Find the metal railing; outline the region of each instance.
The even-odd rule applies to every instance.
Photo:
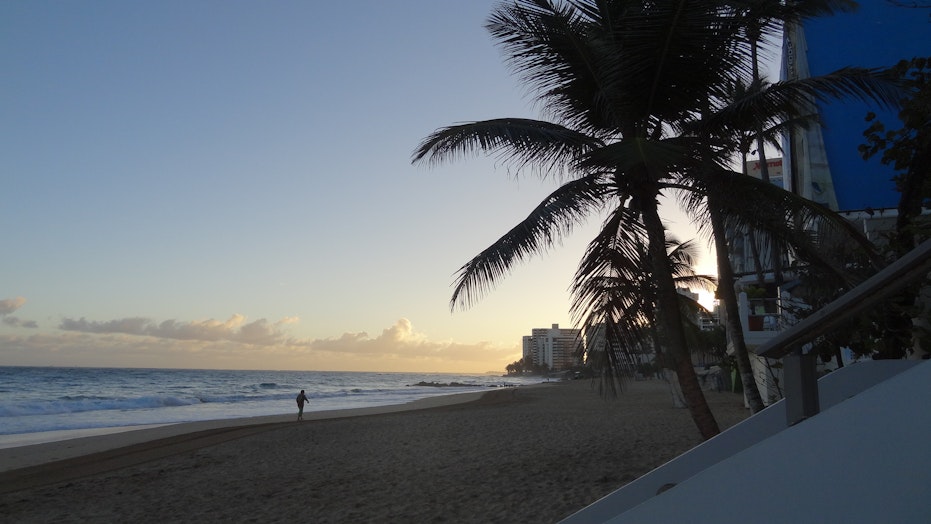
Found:
[[[830,331],[849,318],[871,307],[911,283],[927,275],[931,269],[931,240],[928,240],[842,296],[790,328],[780,333],[754,350],[757,355],[770,358],[783,358],[784,386],[788,425],[793,425],[819,412],[816,365],[816,355],[802,353],[802,345]]]

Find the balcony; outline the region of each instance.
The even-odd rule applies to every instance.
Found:
[[[749,298],[746,292],[740,292],[738,296],[739,311],[745,339],[748,345],[754,346],[764,343],[777,334],[781,328],[779,301],[776,297]]]
[[[759,332],[760,331],[776,331],[780,328],[778,320],[779,316],[778,301],[774,298],[755,298],[747,300],[747,320],[746,324],[749,331]]]

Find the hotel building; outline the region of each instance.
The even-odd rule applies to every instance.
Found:
[[[571,369],[581,363],[581,355],[579,349],[581,341],[581,330],[573,328],[560,328],[558,324],[552,324],[551,328],[532,328],[531,335],[523,337],[523,356],[524,362],[547,366],[552,371],[561,371]]]

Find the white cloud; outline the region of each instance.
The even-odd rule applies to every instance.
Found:
[[[270,325],[266,319],[260,319],[247,324],[243,315],[236,314],[224,322],[213,319],[199,321],[183,322],[172,319],[156,323],[150,319],[135,317],[104,321],[89,321],[82,317],[78,320],[66,318],[61,321],[59,328],[66,331],[100,334],[122,334],[170,339],[213,342],[220,341],[227,341],[245,344],[269,346],[286,342],[286,337],[278,328],[281,323]],[[288,318],[286,324],[294,321]]]
[[[381,336],[372,338],[366,332],[346,333],[337,338],[317,339],[306,344],[315,351],[376,358],[389,358],[424,361],[449,364],[455,362],[477,363],[482,362],[497,362],[513,357],[511,361],[519,359],[520,355],[516,344],[504,347],[485,342],[466,344],[449,341],[439,341],[431,340],[424,334],[415,331],[409,319],[401,318],[392,326],[383,330]]]
[[[24,297],[15,297],[17,298],[0,300],[0,315],[6,315],[14,312],[25,304],[26,300]]]

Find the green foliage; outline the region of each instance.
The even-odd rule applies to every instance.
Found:
[[[524,359],[521,359],[505,366],[507,375],[543,375],[549,373],[550,370],[548,366],[544,364],[535,364]]]
[[[712,356],[719,365],[728,359],[727,352],[727,343],[724,328],[717,326],[711,329],[700,330],[694,346],[694,350]]]
[[[900,61],[891,71],[907,90],[907,96],[899,113],[902,128],[890,129],[871,112],[865,119],[871,123],[864,133],[867,142],[858,148],[865,160],[879,154],[883,164],[892,166],[897,173],[894,178],[898,190],[901,194],[895,234],[889,238],[889,244],[895,256],[900,256],[914,247],[916,242],[931,236],[931,227],[926,219],[921,218],[922,208],[931,208],[931,57]]]
[[[931,130],[928,126],[931,121],[931,57],[900,61],[889,72],[900,81],[907,90],[907,96],[898,115],[903,125],[900,129],[890,129],[871,112],[867,114],[866,121],[872,123],[863,133],[867,140],[866,144],[860,145],[858,149],[863,157],[867,159],[881,152],[881,160],[884,165],[892,165],[896,171],[906,171],[910,169],[919,154],[931,145]]]
[[[897,173],[894,179],[897,189],[901,194],[895,231],[888,235],[885,248],[889,259],[898,258],[914,248],[916,244],[931,237],[931,222],[922,209],[931,207],[931,56],[901,61],[890,70],[908,91],[898,116],[901,122],[901,128],[891,130],[871,112],[865,119],[871,123],[864,133],[867,142],[858,148],[865,160],[879,154],[883,164],[892,166]],[[915,340],[927,339],[927,330],[913,326],[912,318],[928,320],[928,314],[917,299],[917,288],[911,287],[891,298],[882,307],[859,318],[846,334],[834,335],[845,339],[857,354],[871,355],[875,358],[902,358],[910,351]]]
[[[880,247],[883,260],[892,261],[913,249],[916,243],[931,237],[931,224],[921,208],[931,206],[931,58],[917,58],[902,61],[885,72],[903,88],[899,114],[902,125],[899,129],[890,129],[872,113],[867,115],[868,128],[864,133],[867,142],[857,148],[865,160],[879,154],[882,163],[893,167],[897,172],[894,179],[898,190],[901,194],[896,225]],[[912,321],[928,314],[916,299],[919,286],[914,286],[884,301],[882,305],[851,320],[833,332],[813,342],[813,348],[824,361],[839,358],[839,347],[849,347],[858,355],[876,358],[902,358],[910,352],[916,339],[926,337],[927,333],[915,327]],[[837,267],[843,267],[846,277],[831,269],[829,265],[801,264],[793,268],[800,282],[792,294],[805,302],[805,306],[789,312],[800,318],[804,318],[837,298],[854,283],[866,279],[878,270],[875,259],[866,258],[843,242],[831,241],[830,234],[816,240],[822,245],[822,251],[831,253]]]

